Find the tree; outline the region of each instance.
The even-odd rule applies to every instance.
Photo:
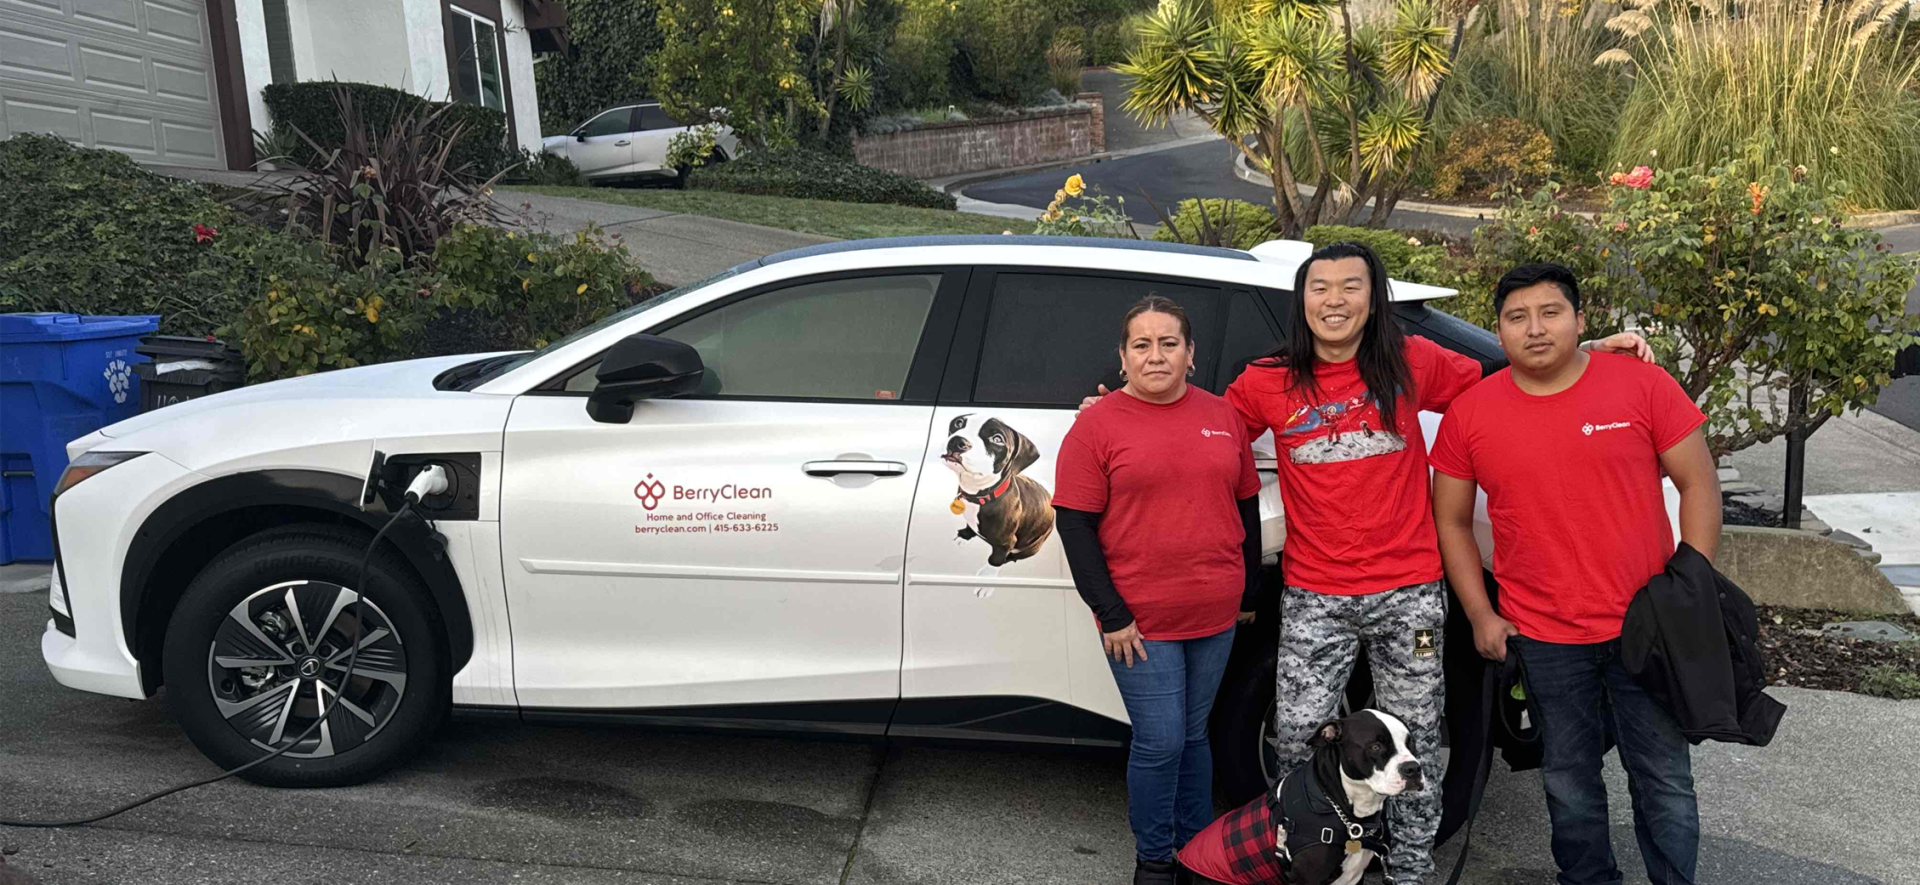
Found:
[[[802,70],[796,41],[809,30],[814,20],[808,0],[659,0],[658,24],[664,45],[654,59],[654,92],[668,110],[687,121],[707,121],[721,114],[739,137],[753,148],[765,148],[792,140],[797,116],[816,113],[819,105]]]
[[[1282,236],[1293,236],[1318,223],[1352,223],[1370,200],[1374,206],[1368,224],[1382,224],[1404,191],[1421,151],[1433,143],[1432,118],[1462,41],[1473,0],[1449,0],[1445,10],[1433,0],[1398,0],[1386,25],[1356,21],[1346,0],[1166,0],[1141,28],[1139,46],[1117,70],[1135,78],[1124,108],[1145,124],[1163,123],[1172,113],[1191,110],[1244,153],[1252,165],[1270,174]],[[1311,199],[1299,192],[1303,178],[1317,185]]]

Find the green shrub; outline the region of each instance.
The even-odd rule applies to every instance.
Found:
[[[315,261],[294,238],[251,224],[230,207],[211,198],[202,186],[151,173],[117,151],[77,148],[54,136],[22,135],[0,143],[0,312],[52,311],[110,315],[159,314],[163,334],[212,335],[261,290],[268,275]],[[203,243],[196,235],[195,224],[215,232]]]
[[[887,55],[893,79],[897,81],[895,100],[900,107],[946,106],[956,98],[950,86],[950,69],[959,37],[960,19],[956,8],[947,0],[906,0]]]
[[[1084,56],[1084,39],[1077,39],[1063,28],[1055,37],[1044,53],[1049,73],[1049,82],[1053,89],[1069,100],[1080,91],[1081,75]]]
[[[1277,224],[1272,210],[1259,204],[1238,200],[1209,199],[1205,200],[1190,199],[1179,202],[1172,218],[1173,231],[1167,230],[1165,225],[1152,236],[1159,241],[1197,243],[1205,241],[1207,228],[1228,231],[1232,241],[1218,244],[1238,249],[1248,249],[1277,237]],[[1203,205],[1208,220],[1203,224],[1201,217]]]
[[[958,50],[959,85],[961,92],[996,101],[1023,105],[1048,86],[1048,69],[1044,55],[1053,30],[1053,16],[1043,0],[971,0],[960,7],[961,25]]]
[[[1561,209],[1557,186],[1548,185],[1530,196],[1509,200],[1494,220],[1475,229],[1470,243],[1455,245],[1440,254],[1430,248],[1415,251],[1409,262],[1407,280],[1458,289],[1460,295],[1432,302],[1435,307],[1490,330],[1496,328],[1491,298],[1495,284],[1507,270],[1524,263],[1553,262],[1567,266],[1579,280],[1589,338],[1602,337],[1623,330],[1622,302],[1630,282],[1611,264],[1606,232],[1593,220]]]
[[[1444,131],[1454,124],[1492,116],[1512,117],[1541,128],[1552,141],[1555,159],[1573,179],[1583,179],[1604,169],[1633,80],[1616,66],[1595,66],[1595,57],[1621,44],[1622,34],[1604,27],[1601,4],[1566,5],[1536,0],[1520,0],[1482,9],[1487,28],[1475,28],[1457,61],[1460,87],[1443,98]]]
[[[688,181],[691,188],[739,193],[781,196],[863,203],[882,203],[952,210],[957,206],[955,198],[925,185],[908,176],[868,167],[826,154],[796,149],[750,152],[741,158],[696,170]]]
[[[566,133],[605,109],[650,95],[654,56],[664,43],[657,25],[658,3],[654,0],[565,0],[570,52],[550,54],[534,67],[542,132],[546,135]]]
[[[1553,142],[1539,127],[1510,117],[1491,117],[1466,123],[1452,132],[1435,174],[1433,188],[1435,195],[1449,199],[1462,195],[1492,197],[1509,188],[1535,189],[1544,182],[1554,166]]]
[[[417,356],[413,350],[438,288],[438,280],[432,275],[408,269],[394,250],[382,250],[360,269],[348,271],[322,260],[266,278],[264,292],[247,303],[223,332],[247,357],[249,380],[266,381]]]
[[[523,152],[520,164],[504,179],[510,183],[540,186],[584,187],[589,185],[589,181],[570,159],[559,154]]]
[[[626,307],[652,284],[652,277],[635,264],[623,246],[607,241],[596,228],[564,236],[547,233],[517,233],[480,225],[466,225],[441,240],[433,261],[446,286],[438,305],[448,313],[471,312],[484,321],[470,326],[485,331],[485,339],[464,344],[448,352],[535,349]]]
[[[275,126],[294,126],[327,151],[342,145],[347,134],[335,104],[335,91],[344,85],[363,119],[378,133],[407,112],[425,107],[445,111],[437,120],[447,130],[458,126],[462,132],[449,157],[449,167],[467,169],[469,173],[485,179],[518,161],[518,150],[508,144],[505,114],[475,104],[431,102],[401,90],[370,84],[328,81],[267,85],[262,94]],[[302,140],[293,154],[296,162],[307,166],[323,160]]]

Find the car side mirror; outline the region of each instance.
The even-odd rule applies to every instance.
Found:
[[[592,419],[601,423],[624,424],[631,420],[634,404],[645,399],[672,397],[696,392],[700,389],[705,370],[698,352],[690,345],[655,335],[637,334],[619,341],[606,354],[596,374],[596,387],[588,398],[587,411]]]
[[[586,142],[588,137],[583,130],[575,134],[576,140],[583,143]]]

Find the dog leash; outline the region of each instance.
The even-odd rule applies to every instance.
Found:
[[[1479,721],[1487,730],[1484,746],[1478,760],[1468,807],[1467,819],[1463,825],[1461,850],[1446,885],[1458,885],[1470,853],[1472,829],[1480,807],[1489,776],[1494,749],[1493,732],[1494,720],[1498,713],[1498,691],[1506,675],[1517,668],[1517,659],[1514,651],[1510,649],[1504,663],[1486,662],[1483,670],[1481,700],[1481,715]]]

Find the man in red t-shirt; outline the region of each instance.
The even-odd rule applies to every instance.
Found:
[[[1489,659],[1503,660],[1510,647],[1519,656],[1532,716],[1543,740],[1543,774],[1560,885],[1616,885],[1623,880],[1613,855],[1601,761],[1610,742],[1618,744],[1631,789],[1636,835],[1652,882],[1693,883],[1697,864],[1699,825],[1687,743],[1674,716],[1632,681],[1619,660],[1619,635],[1629,600],[1666,565],[1675,548],[1660,479],[1664,471],[1681,492],[1681,538],[1711,560],[1721,531],[1721,498],[1715,466],[1701,430],[1706,418],[1665,370],[1618,355],[1583,352],[1574,345],[1585,328],[1576,278],[1560,265],[1536,264],[1515,268],[1499,281],[1494,298],[1498,334],[1511,365],[1454,400],[1432,444],[1434,513],[1447,576],[1474,628],[1477,649]],[[1487,490],[1499,608],[1490,605],[1472,524],[1477,485]]]

